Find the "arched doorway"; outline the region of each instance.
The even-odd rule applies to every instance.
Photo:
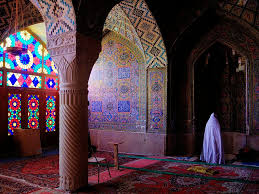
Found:
[[[232,154],[237,154],[238,150],[249,144],[249,138],[257,138],[252,136],[250,137],[246,135],[251,134],[255,134],[256,130],[256,119],[257,109],[253,109],[256,104],[255,97],[255,86],[257,63],[257,56],[254,51],[258,49],[257,39],[252,34],[243,32],[238,27],[240,24],[231,25],[230,21],[227,20],[219,25],[216,25],[213,31],[212,31],[202,38],[200,42],[194,47],[188,59],[189,68],[190,72],[189,77],[190,83],[189,88],[192,95],[190,99],[191,104],[190,108],[193,122],[193,128],[195,132],[196,151],[199,152],[201,145],[203,128],[208,118],[208,114],[212,111],[208,108],[212,105],[210,102],[211,98],[214,99],[214,108],[218,109],[222,114],[221,119],[223,131],[223,139],[225,143],[225,153]],[[212,88],[204,90],[203,99],[206,96],[207,101],[197,100],[206,106],[203,111],[199,112],[201,109],[199,103],[196,104],[199,91],[195,91],[199,82],[195,76],[195,64],[200,64],[201,69],[205,70],[206,64],[210,60],[216,65],[209,67],[207,64],[207,75],[203,74],[208,78],[209,76],[210,83],[202,83],[204,88],[208,87],[213,84]],[[213,57],[211,53],[208,55],[208,49],[216,49],[219,57]],[[195,81],[197,82],[195,87]]]
[[[212,112],[217,112],[222,132],[232,132],[245,133],[248,131],[247,126],[247,113],[248,109],[247,94],[247,82],[249,78],[247,76],[248,59],[244,55],[225,45],[218,42],[216,42],[204,52],[194,64],[194,101],[193,112],[195,120],[195,126],[196,134],[203,134],[207,120]],[[197,135],[196,138],[197,147],[200,151],[202,144],[202,135]],[[227,147],[225,151],[230,151]]]
[[[201,55],[194,65],[194,111],[196,122],[196,131],[202,131],[204,128],[207,120],[212,112],[217,112],[219,116],[219,120],[221,121],[221,128],[225,131],[233,131],[246,132],[246,70],[246,64],[247,62],[246,57],[234,50],[218,42],[216,42]]]

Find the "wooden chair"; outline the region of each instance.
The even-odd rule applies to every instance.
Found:
[[[99,182],[100,171],[101,163],[103,162],[105,163],[108,170],[109,176],[111,177],[110,171],[109,168],[109,163],[107,159],[106,158],[96,157],[93,150],[92,146],[90,146],[91,151],[92,155],[91,153],[92,156],[89,158],[88,159],[88,163],[97,163],[98,171],[98,184]]]

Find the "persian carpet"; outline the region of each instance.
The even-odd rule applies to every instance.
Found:
[[[59,185],[59,157],[56,153],[56,155],[44,156],[37,156],[32,158],[28,158],[21,160],[13,161],[0,164],[0,174],[6,176],[15,178],[26,181],[33,184],[37,185],[41,187],[50,188],[57,188]],[[108,159],[109,164],[113,164],[113,153],[107,152],[97,152],[94,154],[98,157],[104,157]],[[98,172],[96,165],[89,164],[88,169],[88,176],[96,175]],[[132,158],[119,158],[119,164],[123,164],[136,159]],[[106,166],[100,167],[101,172],[106,170]]]
[[[187,169],[191,164],[184,164],[165,161],[161,161],[144,169],[140,169],[129,174],[119,177],[98,185],[94,185],[88,193],[96,193],[100,192],[105,193],[171,193],[175,192],[184,193],[251,193],[259,193],[259,184],[257,184],[259,177],[259,169],[254,169],[219,166],[210,166],[218,170],[218,174],[213,176],[209,176],[202,174],[189,171]]]
[[[0,179],[0,193],[16,194],[27,193],[33,192],[39,190],[39,188],[28,185],[26,185],[22,183],[15,181],[9,178],[6,178],[1,176]]]
[[[23,160],[8,162],[9,163],[0,164],[0,174],[5,176],[12,177],[22,180],[26,181],[33,184],[38,185],[42,187],[55,188],[59,186],[59,179],[58,168],[59,164],[58,155],[53,155],[51,156],[41,157],[37,157]]]

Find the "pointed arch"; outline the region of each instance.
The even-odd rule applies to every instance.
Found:
[[[248,99],[247,103],[248,107],[247,112],[248,112],[247,117],[247,129],[250,129],[249,134],[258,134],[259,125],[258,116],[258,109],[255,108],[258,107],[258,82],[259,78],[258,74],[259,70],[258,71],[259,66],[258,65],[259,59],[258,50],[259,52],[258,36],[253,36],[242,29],[240,25],[232,25],[234,24],[226,21],[216,26],[206,35],[202,37],[201,41],[194,47],[187,61],[187,65],[192,68],[195,62],[204,51],[216,42],[219,42],[226,45],[231,47],[238,51],[247,57],[249,61],[247,69],[247,73],[248,81],[247,85]]]
[[[115,32],[118,33],[135,44],[138,48],[144,57],[144,51],[140,39],[135,29],[126,15],[119,5],[117,5],[119,4],[115,5],[109,13],[106,19],[104,26],[103,31],[107,30],[107,29]]]

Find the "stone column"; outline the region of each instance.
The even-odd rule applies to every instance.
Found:
[[[80,37],[75,33],[71,33],[54,38],[50,41],[48,46],[51,54],[58,67],[60,80],[60,115],[59,153],[59,163],[60,185],[60,189],[65,190],[74,191],[81,187],[88,185],[88,106],[88,88],[87,90],[89,76],[92,68],[98,56],[99,51],[95,45],[98,42],[84,41],[80,43],[76,40]],[[83,46],[89,49],[82,49],[80,45],[85,45]],[[88,52],[90,47],[92,52]]]
[[[87,185],[88,181],[88,119],[87,96],[87,81],[86,77],[80,76],[79,71],[78,64],[76,58],[71,62],[69,64],[64,57],[60,64],[60,72],[64,74],[60,76],[61,80],[60,89],[60,125],[59,148],[59,162],[60,184],[60,188],[64,190],[69,190],[73,191],[83,186]]]

